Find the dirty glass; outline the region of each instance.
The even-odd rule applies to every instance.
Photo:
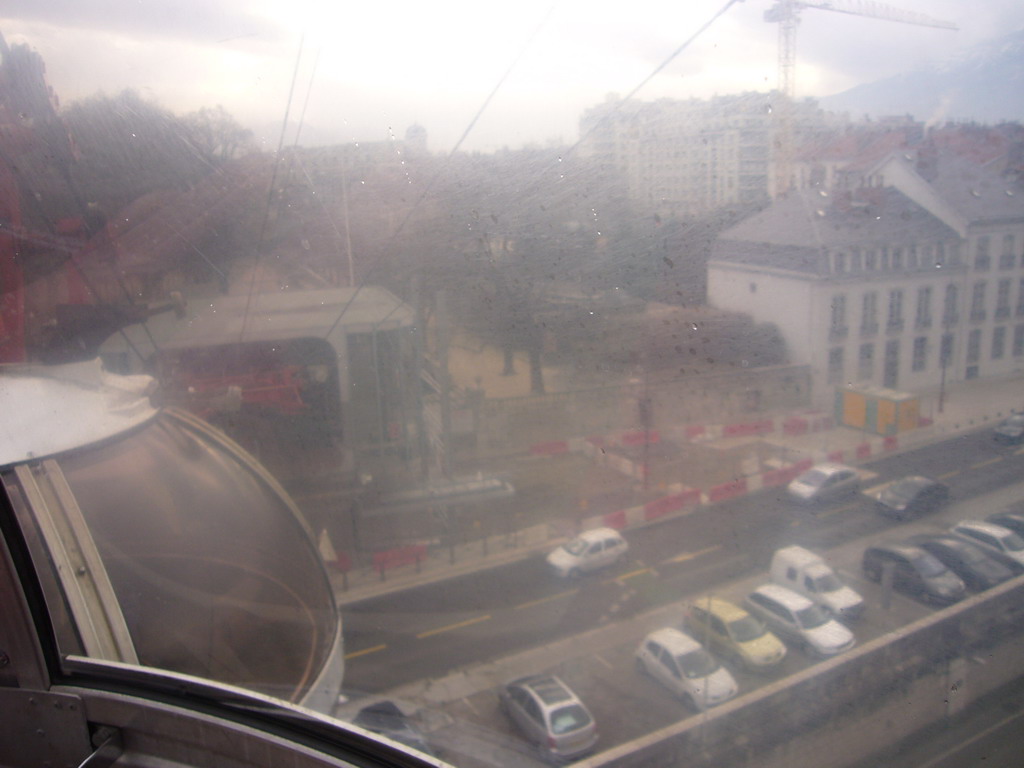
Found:
[[[52,569],[46,595],[61,636],[91,608],[75,599],[76,548],[64,546],[79,515],[116,598],[129,642],[97,656],[249,687],[347,722],[382,699],[393,703],[424,748],[459,766],[536,762],[496,694],[513,680],[557,674],[594,716],[593,764],[737,764],[735,724],[751,722],[743,759],[771,764],[781,733],[806,765],[901,764],[885,749],[920,748],[907,766],[968,759],[920,735],[925,725],[1015,741],[961,716],[991,701],[1020,709],[1001,684],[1023,672],[1004,639],[1016,631],[1012,581],[956,606],[937,608],[893,589],[891,573],[864,569],[864,551],[999,514],[1024,499],[1024,455],[1015,425],[1024,406],[1024,5],[1009,0],[798,3],[793,0],[590,3],[574,0],[363,4],[314,2],[42,3],[13,0],[0,12],[0,471],[36,554]],[[843,583],[865,597],[854,649],[824,664],[794,648],[756,676],[696,631],[700,676],[724,665],[740,690],[728,713],[695,713],[637,667],[637,647],[652,631],[681,628],[686,604],[704,595],[739,605],[770,579],[772,554],[794,544],[820,555],[837,575],[812,582],[819,592]],[[909,495],[918,476],[949,486],[949,502],[908,522],[879,514],[879,499]],[[855,468],[858,484],[841,500],[824,484],[835,466]],[[737,642],[760,639],[766,628],[751,616],[728,625]],[[587,549],[611,529],[620,531],[629,548]],[[34,428],[6,427],[27,412]],[[99,359],[103,375],[75,368]],[[883,739],[870,718],[891,723]]]

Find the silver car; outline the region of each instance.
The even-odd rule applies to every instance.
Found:
[[[950,529],[954,535],[981,548],[986,554],[1009,567],[1014,574],[1024,573],[1024,538],[1004,526],[990,522],[966,520],[955,525]]]
[[[738,690],[737,683],[729,671],[694,639],[683,632],[673,628],[664,628],[649,634],[636,651],[636,662],[638,667],[696,709],[700,710],[720,704],[734,697]]]
[[[851,649],[855,644],[855,639],[850,629],[829,615],[826,610],[806,597],[784,587],[774,584],[767,584],[757,588],[746,598],[746,606],[751,613],[763,620],[774,633],[795,643],[806,652],[819,657],[830,657]]]
[[[816,465],[791,481],[787,487],[787,491],[791,497],[802,503],[827,503],[854,495],[860,490],[860,477],[856,469],[839,463],[825,463]]]
[[[501,708],[529,741],[549,759],[560,761],[578,758],[591,750],[599,738],[592,715],[572,690],[558,677],[551,675],[535,675],[514,680],[503,687],[498,694]]]

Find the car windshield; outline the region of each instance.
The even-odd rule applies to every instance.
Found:
[[[720,666],[717,660],[705,650],[701,648],[675,657],[677,662],[685,677],[690,679],[704,677],[716,671]]]
[[[834,573],[826,573],[818,576],[814,578],[813,583],[814,591],[818,593],[827,593],[836,591],[842,588],[842,584]]]
[[[581,538],[577,538],[563,545],[563,549],[571,555],[576,556],[580,556],[584,554],[590,546],[589,542]]]
[[[767,631],[763,623],[749,614],[741,618],[734,620],[728,623],[727,628],[730,637],[735,641],[740,643],[753,641],[765,635]]]
[[[586,709],[576,703],[555,709],[550,715],[550,730],[555,735],[562,735],[585,727],[591,724],[592,720]]]
[[[930,578],[940,576],[948,572],[948,569],[936,558],[930,554],[925,553],[914,558],[912,562],[915,568],[922,576]]]
[[[1024,540],[1018,534],[1010,532],[1009,534],[1001,536],[1000,539],[1004,548],[1008,551],[1015,552],[1019,552],[1024,551]]]
[[[1024,428],[1024,414],[1017,414],[1008,418],[1003,422],[1003,426],[1018,428]]]
[[[823,485],[828,479],[831,476],[820,470],[812,469],[799,476],[798,481],[808,486],[819,487]]]
[[[154,701],[182,674],[295,711],[350,720],[364,704],[392,699],[452,765],[519,765],[538,756],[498,693],[512,681],[562,679],[594,719],[594,763],[677,765],[699,743],[707,763],[730,765],[738,731],[751,764],[768,761],[780,733],[803,755],[826,733],[858,749],[849,762],[886,764],[872,752],[973,711],[998,676],[1024,677],[1013,653],[1012,583],[951,606],[875,558],[911,554],[914,535],[951,536],[958,521],[980,523],[1024,497],[1024,456],[1011,426],[1024,422],[1024,4],[1019,0],[737,0],[334,2],[323,0],[17,0],[0,4],[0,495],[0,524],[15,567],[0,570],[0,613],[6,629],[16,613],[45,635],[40,656],[0,647],[0,684],[116,689],[131,675]],[[859,651],[826,664],[785,644],[780,618],[747,598],[776,579],[845,611],[839,578],[864,599],[864,620],[850,621]],[[669,659],[643,650],[649,636],[675,651],[696,646],[662,630],[682,631],[704,647],[682,666],[698,678],[720,663],[736,674],[739,698],[719,715],[687,718],[648,672]],[[937,675],[923,660],[966,659],[956,699],[873,732],[869,726]],[[777,574],[773,554],[806,547],[838,573]],[[0,740],[0,765],[38,761],[38,751]],[[7,577],[26,581],[26,600],[8,608]],[[11,721],[25,732],[54,730],[53,708],[43,722]],[[719,611],[711,626],[684,615],[687,606]],[[807,608],[802,626],[820,626],[831,608]],[[277,722],[253,706],[246,713],[277,734]],[[1024,543],[1017,534],[1000,543],[1020,559]],[[936,559],[919,560],[924,574],[945,572]],[[43,672],[13,668],[30,655]],[[124,744],[152,743],[126,728]]]
[[[796,616],[799,626],[805,629],[813,629],[821,626],[831,621],[828,615],[819,605],[810,605],[797,611]]]

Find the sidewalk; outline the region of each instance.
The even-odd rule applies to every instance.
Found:
[[[800,468],[826,459],[854,464],[893,452],[906,450],[985,425],[993,425],[1014,410],[1024,410],[1024,377],[1014,377],[958,383],[948,386],[940,412],[937,393],[921,395],[921,415],[931,420],[929,425],[891,437],[872,436],[848,427],[834,427],[794,434],[773,427],[786,421],[786,415],[753,422],[763,426],[770,422],[773,430],[766,434],[731,435],[714,425],[676,425],[661,432],[692,436],[709,446],[726,449],[758,441],[782,447],[791,462],[785,467],[760,466],[721,485],[703,489],[687,488],[680,483],[663,485],[661,498],[650,499],[658,487],[644,495],[637,483],[633,483],[634,506],[577,521],[580,529],[606,525],[626,529],[685,512],[697,504],[707,504],[753,492],[768,485],[778,485]],[[403,547],[376,559],[375,566],[355,569],[343,574],[337,567],[330,576],[338,604],[343,606],[391,592],[431,583],[543,554],[571,535],[567,509],[551,509],[549,519],[554,521],[446,547],[438,546]],[[328,563],[339,561],[329,544],[321,541],[321,551]],[[623,485],[628,488],[632,482],[623,476]],[[539,455],[535,460],[543,462],[547,458]]]

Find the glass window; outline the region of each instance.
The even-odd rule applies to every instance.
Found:
[[[992,359],[1000,359],[1004,356],[1005,350],[1006,326],[998,326],[993,329],[991,356]]]
[[[890,290],[889,297],[889,306],[887,327],[891,330],[896,330],[902,328],[903,324],[903,289]]]
[[[1014,327],[1013,346],[1013,354],[1015,357],[1024,355],[1024,324],[1019,324]]]
[[[912,370],[916,372],[924,370],[926,366],[927,342],[927,338],[923,336],[914,338],[912,357]]]
[[[917,328],[927,328],[931,326],[932,314],[931,306],[932,296],[932,286],[923,286],[918,289],[917,296],[917,304],[915,320],[915,324]]]
[[[975,270],[982,271],[987,270],[991,267],[990,236],[981,236],[977,238],[975,245],[975,255],[974,266]]]
[[[979,281],[973,284],[970,315],[972,321],[981,321],[986,318],[985,301],[986,281]]]
[[[874,375],[874,343],[866,343],[860,345],[858,353],[858,378],[862,381],[870,381]]]
[[[843,379],[844,351],[842,347],[834,347],[829,349],[828,362],[828,382],[833,384],[841,382]]]
[[[972,329],[968,336],[967,350],[966,354],[968,363],[974,363],[978,362],[980,358],[981,338],[981,329]]]

